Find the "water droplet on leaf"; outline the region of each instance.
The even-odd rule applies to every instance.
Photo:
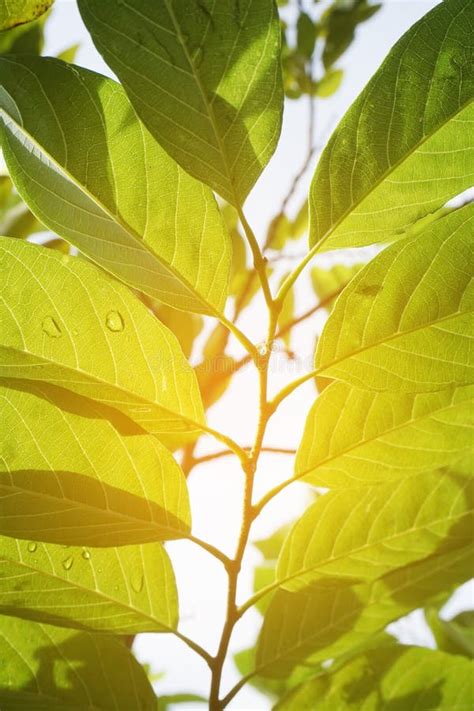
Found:
[[[124,323],[123,319],[121,315],[118,311],[111,311],[107,314],[106,321],[106,325],[109,330],[115,332],[121,332],[124,328]]]
[[[34,553],[37,549],[37,543],[33,542],[29,542],[27,548],[30,553]]]
[[[62,564],[65,570],[70,570],[74,562],[72,557],[70,556],[63,561]]]
[[[44,333],[50,337],[54,338],[58,338],[62,336],[61,330],[59,326],[53,317],[47,315],[44,319],[42,323],[42,329]]]
[[[144,582],[143,575],[144,574],[141,571],[132,573],[131,580],[131,585],[133,590],[138,593],[142,591]]]
[[[84,550],[83,549],[82,554],[83,559],[88,560],[90,560],[91,555],[89,551],[88,550]]]

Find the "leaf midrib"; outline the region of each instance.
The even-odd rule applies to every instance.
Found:
[[[79,373],[85,376],[92,382],[117,390],[118,392],[127,394],[138,401],[138,404],[142,403],[149,406],[150,404],[156,408],[173,416],[173,420],[177,418],[191,425],[195,430],[202,431],[204,426],[178,412],[170,410],[162,405],[147,399],[143,396],[137,394],[95,376],[77,367],[76,368],[53,361],[47,359],[40,355],[14,347],[2,345],[0,343],[0,349],[4,349],[11,352],[30,355],[47,365],[51,365],[63,369],[69,373]],[[96,400],[122,413],[116,405],[108,400]],[[78,393],[89,400],[95,401],[89,396]],[[29,381],[31,378],[21,377],[17,379]],[[2,372],[2,367],[0,364],[0,379],[3,379]],[[58,385],[67,390],[67,386]],[[131,419],[135,421],[131,415],[127,415]],[[128,404],[120,402],[121,406]]]
[[[174,528],[167,524],[160,524],[153,520],[148,521],[128,514],[122,513],[114,509],[97,507],[85,502],[72,499],[68,497],[60,497],[41,492],[37,492],[15,485],[5,484],[0,480],[0,491],[4,488],[11,490],[41,499],[46,499],[56,502],[63,502],[73,504],[74,508],[82,510],[85,509],[95,513],[99,512],[104,514],[111,513],[118,521],[110,521],[105,525],[110,525],[117,524],[121,522],[129,523],[129,522],[142,524],[139,530],[150,530],[155,531],[158,529],[182,533],[187,530]],[[153,502],[160,510],[166,514],[170,513],[175,519],[179,520],[177,516],[162,506]],[[86,475],[93,481],[99,482],[102,480]],[[48,470],[36,470],[40,472],[53,472],[56,470],[50,469]],[[0,478],[2,474],[11,474],[11,471],[4,472],[0,470]],[[26,514],[22,516],[26,519],[30,517]],[[162,538],[157,538],[156,541],[161,542]],[[95,528],[97,524],[94,524],[90,527]],[[80,526],[74,526],[75,530]],[[126,493],[131,493],[124,490],[122,490]],[[2,497],[0,493],[0,502]],[[88,527],[79,527],[87,529]],[[145,497],[141,497],[145,501]]]
[[[328,228],[319,241],[315,242],[311,249],[315,255],[327,241],[337,230],[342,223],[355,212],[356,209],[362,205],[365,200],[369,198],[376,189],[400,166],[406,161],[410,159],[415,152],[441,130],[447,126],[457,115],[461,113],[474,102],[472,97],[446,119],[448,120],[437,125],[435,129],[424,136],[423,139],[417,142],[409,153],[405,154],[382,174],[372,186],[369,191],[362,196],[359,200],[351,204],[335,223]]]
[[[223,164],[235,206],[239,206],[240,202],[236,195],[234,182],[230,173],[226,150],[221,137],[215,117],[212,105],[209,103],[207,95],[201,80],[200,75],[196,68],[193,60],[189,53],[188,49],[183,37],[180,26],[169,0],[163,0],[174,26],[178,37],[202,98],[219,150],[223,160]]]
[[[120,218],[118,213],[114,214],[47,151],[31,135],[23,126],[19,126],[15,119],[2,108],[0,108],[0,116],[5,115],[16,126],[18,131],[44,156],[55,165],[61,176],[70,182],[103,212],[113,223],[118,225],[130,238],[138,249],[147,253],[158,261],[165,270],[188,290],[192,298],[196,300],[204,306],[204,312],[219,318],[220,314],[211,304],[204,300],[201,294],[171,265],[149,248],[148,243],[127,223]],[[110,269],[100,263],[100,266],[115,278],[118,278]],[[130,281],[128,285],[134,289],[138,286]],[[11,60],[7,60],[14,64],[18,64]]]
[[[463,311],[455,311],[442,318],[433,321],[427,322],[412,328],[405,331],[398,331],[386,337],[382,340],[373,342],[360,348],[351,351],[332,361],[325,365],[321,365],[312,372],[313,375],[320,375],[342,362],[351,360],[355,356],[359,354],[379,347],[393,340],[400,339],[413,333],[427,329],[442,323],[460,318],[468,315],[474,313],[474,309],[470,308]],[[439,390],[443,389],[442,387],[434,388],[433,392]],[[324,343],[322,337],[320,343]]]
[[[374,602],[369,598],[366,605],[364,606],[364,610],[370,609],[374,605],[379,605],[397,593],[432,576],[433,571],[431,570],[418,577],[410,580],[395,590],[389,589],[385,590],[385,595],[379,597]],[[321,629],[317,629],[312,636],[310,635],[302,642],[300,638],[295,644],[285,647],[284,654],[280,654],[263,664],[257,665],[252,674],[254,676],[264,669],[279,661],[285,659],[286,653],[299,649],[302,645],[307,643],[321,632]],[[459,551],[455,551],[460,555],[455,554],[451,556],[451,561],[457,563],[465,558],[469,559],[472,555],[470,548],[467,546],[462,546]],[[376,580],[371,583],[363,583],[362,586],[370,589],[382,581],[386,575],[381,578]],[[353,610],[350,610],[347,615],[343,615],[338,619],[343,623],[346,619],[350,619],[353,614]],[[424,562],[442,557],[444,553],[435,554],[420,562]],[[398,619],[400,615],[391,618],[392,621]],[[406,567],[411,567],[415,564],[412,564]],[[383,627],[391,621],[389,620]]]
[[[309,573],[316,573],[318,569],[327,566],[344,559],[350,559],[352,555],[372,548],[376,548],[388,542],[392,542],[419,531],[425,530],[431,526],[435,526],[441,523],[448,522],[453,520],[460,521],[472,515],[474,508],[467,509],[460,515],[452,515],[437,519],[421,526],[414,526],[392,536],[386,537],[378,541],[365,544],[340,555],[323,559],[310,567],[303,567],[296,572],[284,578],[276,579],[277,586],[282,586],[289,581]],[[424,558],[419,558],[413,561],[392,567],[381,575],[376,577],[376,581],[385,575],[407,565],[413,565],[414,563],[423,561],[431,557],[432,553],[428,553]],[[349,575],[344,575],[337,576],[344,580],[354,578],[358,581],[353,574]],[[325,577],[323,572],[321,579]]]
[[[430,419],[436,414],[442,412],[446,412],[452,409],[465,405],[474,400],[474,396],[457,402],[453,402],[445,407],[439,408],[429,413],[402,423],[396,426],[377,434],[373,437],[358,442],[348,448],[343,450],[335,455],[332,455],[322,460],[315,465],[294,477],[297,480],[322,468],[327,464],[338,459],[359,448],[364,447],[369,444],[406,427],[409,427],[419,422]],[[453,395],[453,399],[456,392],[460,391],[464,388],[470,388],[473,386],[467,385],[457,387]],[[363,486],[363,480],[357,479],[354,482],[360,482],[354,486]],[[373,393],[376,395],[380,393]]]
[[[162,627],[174,633],[175,629],[136,607],[130,602],[121,601],[111,597],[96,588],[92,589],[81,584],[60,576],[55,572],[50,572],[31,567],[22,561],[11,558],[4,558],[0,551],[0,562],[4,560],[7,564],[11,564],[18,566],[38,575],[45,576],[56,581],[68,584],[72,589],[77,589],[96,596],[110,603],[118,605],[126,609],[155,624],[157,623]],[[83,625],[80,627],[69,625],[68,628],[79,629],[90,631],[99,629]],[[0,591],[0,607],[2,603],[2,595]],[[13,609],[21,609],[16,607]],[[74,608],[76,606],[70,605]]]

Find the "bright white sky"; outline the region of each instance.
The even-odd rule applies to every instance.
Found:
[[[359,29],[356,42],[340,63],[345,72],[344,84],[334,98],[317,103],[317,136],[319,141],[326,141],[330,132],[381,62],[388,50],[405,30],[437,3],[433,0],[385,0],[383,9]],[[177,542],[167,546],[175,566],[181,598],[182,631],[214,653],[224,615],[225,579],[222,567],[201,550],[187,543]],[[229,457],[195,470],[190,479],[190,488],[193,510],[194,534],[213,543],[229,553],[233,553],[239,525],[242,478],[236,462]],[[289,103],[286,107],[281,141],[276,154],[247,203],[247,216],[257,234],[262,236],[269,219],[274,215],[306,152],[307,110],[305,101]],[[165,677],[156,684],[156,690],[163,694],[186,691],[207,695],[209,675],[206,665],[171,635],[146,635],[137,640],[135,650],[140,660],[149,663],[154,671],[166,672]],[[255,424],[255,407],[256,379],[250,370],[239,376],[224,398],[209,414],[210,424],[231,435],[243,444],[251,443]],[[46,53],[55,54],[74,43],[81,43],[76,63],[104,73],[111,74],[95,50],[83,25],[74,0],[57,0],[48,28]],[[296,391],[278,413],[269,428],[265,444],[282,447],[296,447],[301,434],[306,414],[315,396],[314,386],[310,383]],[[304,507],[309,495],[303,485],[295,484],[274,500],[254,526],[252,538],[256,540],[269,534],[283,523],[292,520]],[[257,495],[291,476],[291,458],[286,456],[263,455],[257,478]],[[296,332],[292,347],[298,355],[300,372],[311,360],[316,337],[323,323],[319,317],[309,321]],[[394,626],[403,641],[430,644],[430,634],[417,613]],[[255,640],[259,615],[251,610],[245,615],[236,631],[231,648],[236,651],[252,644]],[[239,693],[230,706],[234,710],[253,711],[270,709],[269,701],[249,686]],[[285,359],[280,355],[271,373],[271,388],[275,390],[293,378]],[[464,586],[446,610],[448,616],[473,605],[473,588]],[[257,341],[262,338],[262,312],[245,314],[241,326]],[[244,562],[250,573],[241,577],[240,600],[251,594],[251,569],[260,559],[259,553],[251,549]],[[315,300],[306,277],[298,286],[298,314],[311,307]],[[226,666],[224,689],[228,689],[238,678],[231,662]],[[174,707],[179,711],[199,711],[203,705],[189,704]],[[216,451],[221,447],[210,440],[201,451]],[[293,208],[297,208],[308,185],[309,176]],[[326,1],[317,6],[310,0],[306,4],[310,8],[326,6]],[[301,243],[294,247],[300,254],[306,247]]]

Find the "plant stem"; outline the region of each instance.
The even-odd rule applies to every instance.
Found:
[[[275,396],[271,402],[272,409],[276,409],[280,405],[282,401],[301,385],[315,377],[317,377],[323,369],[315,369],[295,380],[290,383],[286,386]]]
[[[258,352],[256,348],[253,344],[237,326],[224,315],[220,313],[219,320],[235,337],[241,344],[249,354],[254,361],[258,355]]]
[[[229,557],[220,550],[211,544],[196,537],[190,535],[186,538],[209,553],[214,557],[222,562],[227,569],[232,562],[233,561]]]
[[[224,434],[212,428],[205,425],[199,425],[200,429],[205,432],[209,434],[219,441],[226,445],[242,462],[246,462],[248,457],[248,453],[241,447],[231,438]]]
[[[189,465],[192,467],[197,466],[223,457],[235,455],[234,451],[226,450],[222,450],[217,452],[212,453],[199,457],[193,458]],[[272,453],[292,455],[296,453],[296,449],[273,447],[261,447],[261,453]],[[243,450],[250,450],[250,447],[244,447]]]
[[[255,236],[240,206],[237,209],[241,223],[250,246],[252,252],[254,267],[259,277],[267,306],[271,311],[273,303],[273,300],[266,271],[266,260],[263,256]]]
[[[209,704],[210,711],[221,711],[226,705],[225,701],[220,700],[220,690],[223,668],[233,630],[240,616],[236,602],[237,587],[238,579],[252,524],[256,514],[252,504],[253,489],[255,473],[262,448],[264,435],[268,421],[273,411],[269,404],[267,395],[268,375],[268,368],[272,352],[270,346],[274,338],[279,311],[279,307],[272,302],[269,308],[269,325],[265,351],[256,362],[259,372],[259,416],[254,444],[250,453],[248,453],[246,461],[242,460],[242,467],[245,477],[245,486],[241,527],[237,549],[234,559],[228,565],[228,579],[227,612],[218,650],[210,665],[212,674]]]
[[[203,648],[192,640],[177,630],[172,633],[187,645],[191,649],[202,658],[206,661],[206,663],[210,666],[212,665],[213,659],[211,655]]]

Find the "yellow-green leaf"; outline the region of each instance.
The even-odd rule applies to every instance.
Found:
[[[435,390],[456,384],[469,384],[474,382],[472,343],[473,339],[474,285],[472,274],[474,247],[474,205],[470,204],[436,221],[422,232],[398,242],[386,249],[355,276],[339,298],[319,340],[316,356],[316,367],[321,375],[347,381],[357,386],[376,390],[413,391]]]
[[[6,30],[13,27],[33,21],[45,13],[53,4],[54,0],[0,0],[0,31]]]
[[[0,537],[0,613],[62,626],[127,634],[149,631],[164,632],[176,629],[178,614],[177,592],[171,564],[163,547],[158,543],[110,548],[78,548],[46,543],[29,542],[7,537]]]
[[[231,257],[230,240],[211,191],[185,173],[156,142],[138,120],[122,88],[117,83],[98,74],[51,58],[23,57],[0,58],[0,111],[5,159],[20,194],[43,224],[76,246],[91,259],[129,285],[175,308],[213,314],[222,311],[226,299]]]
[[[448,200],[471,186],[474,181],[474,76],[472,70],[472,54],[474,50],[474,3],[470,0],[445,0],[409,29],[391,51],[385,61],[342,120],[322,154],[311,188],[310,209],[310,243],[324,249],[371,244],[394,239],[416,221],[445,204]]]
[[[408,477],[449,465],[472,453],[474,444],[472,434],[474,423],[474,386],[453,387],[432,393],[378,393],[353,387],[339,381],[328,386],[315,402],[308,416],[303,437],[298,450],[295,465],[295,476],[318,486],[343,487],[377,483]]]
[[[9,388],[0,383],[0,419],[2,423],[0,469],[0,532],[5,535],[71,545],[113,546],[184,537],[190,530],[189,498],[183,473],[169,452],[150,434],[124,436],[94,408],[93,403],[62,389],[21,381],[11,381]]]
[[[415,482],[410,478],[376,487],[348,489],[319,496],[316,501],[294,525],[281,551],[277,566],[276,578],[288,591],[307,588],[317,581],[327,582],[329,586],[367,582],[379,578],[396,569],[471,542],[474,523],[474,481],[470,478],[458,477],[454,467],[452,471],[441,471],[420,475]]]
[[[358,272],[362,268],[363,264],[357,263],[350,266],[339,264],[327,269],[316,266],[312,268],[310,276],[313,289],[321,302],[325,302],[325,308],[330,312],[338,295]],[[336,296],[332,299],[329,298],[336,293]]]
[[[374,711],[385,709],[409,709],[413,711],[427,711],[431,709],[450,709],[458,711],[471,711],[474,700],[474,690],[473,686],[474,664],[466,659],[421,647],[396,645],[374,649],[363,655],[358,656],[334,672],[330,669],[313,680],[306,682],[290,694],[275,707],[275,711],[352,711]]]
[[[274,677],[286,676],[299,665],[313,664],[343,655],[362,644],[367,644],[368,638],[382,630],[391,622],[426,604],[440,594],[467,580],[472,576],[473,552],[471,544],[394,571],[375,582],[350,586],[343,584],[338,587],[328,587],[322,584],[307,590],[292,592],[281,589],[274,596],[265,615],[264,623],[257,647],[256,671],[259,675]]]
[[[0,670],[0,705],[3,711],[79,711],[156,711],[157,700],[143,668],[121,640],[116,636],[73,631],[4,616],[0,623],[0,655],[2,659]]]
[[[165,434],[180,431],[195,432],[203,421],[203,409],[194,372],[185,359],[176,339],[129,290],[84,260],[28,243],[0,237],[0,263],[6,276],[0,301],[0,317],[2,328],[0,334],[0,377],[37,380],[65,388],[118,409],[139,423],[145,430]]]
[[[79,7],[84,21],[98,49],[123,84],[140,118],[169,154],[192,175],[210,186],[232,204],[242,203],[274,151],[280,133],[283,98],[280,65],[280,29],[278,16],[273,0],[221,0],[211,3],[194,0],[165,0],[151,3],[147,0],[130,0],[126,3],[118,3],[113,0],[80,0]]]

